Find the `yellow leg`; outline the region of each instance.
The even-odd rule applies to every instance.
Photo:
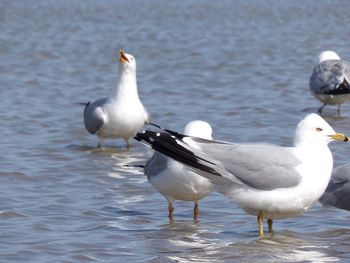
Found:
[[[263,218],[262,211],[260,211],[257,218],[258,220],[259,235],[260,237],[264,237],[263,226]]]
[[[271,218],[267,220],[268,225],[268,229],[269,233],[273,233],[273,229],[272,224],[273,226],[273,221]]]
[[[172,221],[173,221],[173,214],[174,208],[172,204],[170,203],[169,202],[168,209],[169,214],[168,217],[169,215],[169,220]]]
[[[197,201],[195,201],[194,209],[193,216],[195,221],[199,220],[198,219],[199,213],[199,205]]]

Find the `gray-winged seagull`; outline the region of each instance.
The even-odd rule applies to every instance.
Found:
[[[117,85],[110,97],[97,100],[91,103],[87,102],[84,112],[84,123],[87,130],[92,134],[97,134],[99,140],[98,147],[100,147],[104,138],[121,138],[125,140],[129,149],[130,145],[130,138],[146,123],[150,122],[150,117],[140,100],[138,94],[136,76],[136,60],[132,55],[127,54],[120,50],[119,65],[119,77]]]
[[[332,174],[331,179],[325,192],[320,199],[321,203],[326,206],[332,206],[340,209],[349,210],[350,212],[350,163],[348,163],[338,167],[334,169]]]
[[[174,212],[173,204],[174,200],[191,201],[195,203],[193,212],[193,216],[196,222],[199,214],[198,201],[211,193],[214,185],[206,178],[201,176],[181,163],[174,160],[156,151],[151,158],[147,162],[144,168],[148,179],[152,186],[160,192],[168,201],[169,220],[173,221],[173,210]],[[212,139],[212,128],[207,122],[196,120],[188,123],[185,128],[184,133],[186,135],[198,137],[210,140]]]
[[[328,143],[334,140],[345,141],[350,140],[347,136],[335,132],[329,124],[318,115],[313,113],[306,116],[297,126],[294,141],[294,147],[284,147],[268,144],[238,144],[209,140],[188,136],[167,130],[156,132],[148,130],[136,134],[135,139],[152,146],[152,148],[184,164],[193,169],[213,182],[220,192],[227,196],[240,207],[250,214],[256,215],[258,219],[259,235],[263,237],[263,218],[268,219],[269,232],[272,232],[272,220],[300,215],[321,197],[327,186],[332,172],[333,160]]]
[[[322,113],[323,108],[328,104],[333,105],[337,104],[338,106],[337,112],[340,113],[340,105],[346,102],[350,99],[350,62],[343,60],[333,51],[323,51],[319,56],[319,63],[314,69],[309,81],[310,90],[314,97],[324,103],[318,110],[319,113]]]

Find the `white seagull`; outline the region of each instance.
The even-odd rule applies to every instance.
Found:
[[[320,202],[325,206],[332,206],[341,209],[350,211],[350,163],[335,168],[332,174],[331,179],[325,192],[320,199]]]
[[[259,236],[263,236],[263,218],[268,219],[269,232],[272,232],[272,224],[274,219],[288,218],[300,215],[314,203],[318,200],[326,188],[332,172],[333,160],[328,143],[334,140],[345,141],[350,140],[347,136],[335,132],[329,124],[317,114],[308,114],[297,126],[294,141],[294,147],[285,147],[269,144],[237,144],[225,142],[207,140],[189,136],[166,130],[160,132],[144,131],[136,134],[135,139],[150,145],[156,150],[190,167],[213,182],[220,192],[226,195],[247,213],[258,216]]]
[[[309,81],[310,90],[313,96],[319,100],[324,103],[318,110],[319,113],[322,113],[323,108],[328,104],[333,105],[337,104],[338,106],[337,112],[340,113],[340,105],[346,102],[350,99],[350,62],[343,60],[333,51],[323,51],[319,56],[319,63],[314,69]]]
[[[116,87],[109,98],[105,98],[86,103],[86,106],[84,112],[84,123],[87,130],[92,134],[97,134],[99,140],[98,147],[100,147],[104,138],[121,138],[125,140],[129,149],[130,145],[130,138],[146,123],[150,122],[150,117],[140,100],[138,94],[136,76],[136,60],[132,55],[127,54],[120,50],[119,65],[119,76],[118,83]]]
[[[207,179],[199,175],[194,171],[186,166],[156,151],[151,158],[147,162],[144,169],[148,179],[152,186],[160,192],[168,201],[169,220],[173,221],[173,210],[174,212],[173,204],[174,200],[191,201],[195,202],[193,214],[195,221],[198,219],[199,212],[198,201],[211,193],[213,189],[213,184]],[[208,140],[212,140],[212,128],[207,122],[196,120],[197,121],[192,121],[187,124],[184,130],[185,135],[203,138]]]

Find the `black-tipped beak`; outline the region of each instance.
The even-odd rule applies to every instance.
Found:
[[[328,136],[334,140],[348,142],[350,139],[349,137],[343,134],[339,133],[335,133],[334,135],[330,135]]]

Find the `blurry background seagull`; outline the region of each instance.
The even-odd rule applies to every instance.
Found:
[[[342,209],[350,211],[350,163],[347,163],[338,167],[334,169],[331,179],[325,192],[320,199],[320,202],[325,206],[331,206]]]
[[[323,51],[319,56],[319,63],[314,69],[309,81],[310,90],[314,97],[324,103],[318,110],[319,113],[322,113],[323,108],[328,104],[334,105],[337,104],[338,106],[337,112],[340,113],[340,104],[347,102],[350,98],[350,62],[343,60],[333,51]]]
[[[211,180],[219,191],[227,196],[240,207],[250,214],[256,215],[258,219],[259,235],[263,237],[263,218],[267,218],[269,231],[272,232],[272,220],[297,216],[301,214],[320,198],[326,188],[330,178],[333,166],[333,158],[327,144],[333,140],[348,141],[348,137],[342,134],[336,133],[326,121],[316,114],[308,114],[297,126],[294,141],[294,147],[285,147],[269,144],[236,144],[190,137],[169,131],[160,132],[146,131],[136,134],[135,139],[150,145],[156,150],[195,169],[201,175]]]
[[[198,201],[212,192],[213,188],[213,184],[207,179],[199,175],[194,171],[186,166],[156,151],[151,158],[147,162],[144,168],[148,179],[152,186],[160,192],[168,201],[169,220],[173,220],[173,210],[174,212],[173,204],[174,200],[191,201],[195,202],[193,213],[193,218],[197,221],[199,213]],[[210,140],[212,139],[212,128],[207,122],[196,120],[197,121],[192,121],[187,124],[184,130],[184,134],[191,136],[198,137]]]
[[[84,123],[87,130],[92,134],[97,134],[99,140],[98,147],[100,147],[104,138],[121,138],[125,140],[128,148],[130,147],[130,138],[146,123],[150,122],[150,117],[140,100],[138,94],[136,76],[136,60],[132,55],[127,54],[120,50],[119,62],[119,73],[118,82],[110,97],[97,100],[91,103],[91,102],[86,103],[84,114]]]

